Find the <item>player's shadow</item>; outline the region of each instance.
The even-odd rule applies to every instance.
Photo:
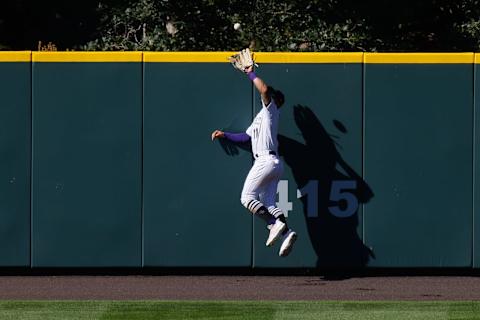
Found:
[[[230,156],[235,156],[240,154],[239,149],[241,149],[247,152],[252,153],[251,148],[251,142],[239,143],[232,142],[226,139],[218,139],[219,142],[222,148],[226,154]]]
[[[348,269],[366,266],[370,258],[374,257],[373,251],[364,245],[357,232],[359,222],[358,209],[360,205],[369,201],[374,195],[371,189],[360,175],[356,173],[342,157],[337,149],[337,143],[327,131],[310,108],[298,105],[293,108],[295,122],[304,138],[305,144],[282,135],[278,135],[279,145],[279,154],[283,157],[284,161],[291,169],[298,189],[308,188],[309,183],[317,184],[317,199],[313,199],[318,206],[316,211],[309,213],[308,206],[309,197],[315,196],[310,192],[301,198],[303,206],[303,214],[305,218],[310,240],[317,256],[317,267],[326,269],[343,268]],[[230,156],[239,155],[239,149],[251,152],[250,142],[241,144],[231,142],[225,139],[219,139],[222,148]],[[341,198],[353,195],[358,204],[353,212],[348,212],[348,206],[352,206],[352,201],[332,201],[332,187],[335,183],[337,191],[333,193]],[[339,120],[334,120],[335,127],[342,133],[347,134],[347,129]],[[338,217],[332,214],[331,210],[336,207],[341,213],[348,213],[348,217]],[[351,187],[353,181],[355,188],[345,188],[345,183]]]
[[[359,222],[358,209],[362,203],[368,202],[373,196],[373,192],[360,175],[356,173],[342,157],[337,149],[337,144],[332,138],[310,108],[298,105],[294,107],[294,119],[306,143],[302,143],[282,135],[278,135],[279,143],[279,152],[285,162],[291,169],[298,189],[308,188],[307,184],[311,183],[318,184],[318,210],[308,210],[308,197],[312,197],[311,192],[301,198],[303,205],[303,211],[310,239],[317,256],[317,268],[356,268],[365,266],[371,257],[374,257],[372,250],[364,245],[357,232]],[[339,121],[335,120],[334,124],[342,132],[346,134],[347,130]],[[331,201],[334,197],[345,198],[339,201]],[[359,202],[356,207],[354,197]],[[339,212],[335,215],[331,212],[335,210]]]

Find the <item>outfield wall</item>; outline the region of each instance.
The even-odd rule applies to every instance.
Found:
[[[281,114],[279,142],[286,169],[278,189],[278,201],[299,237],[294,250],[288,258],[278,258],[278,247],[265,248],[267,229],[241,206],[239,199],[243,181],[253,161],[247,146],[209,141],[212,130],[244,131],[260,108],[259,97],[250,82],[226,62],[230,52],[183,52],[169,53],[115,52],[0,52],[0,123],[0,266],[17,267],[332,267],[480,267],[478,192],[476,187],[479,137],[477,107],[480,85],[477,53],[406,54],[352,53],[257,53],[258,75],[285,94],[286,102]]]

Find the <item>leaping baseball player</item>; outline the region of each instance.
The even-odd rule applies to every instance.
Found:
[[[276,205],[277,186],[283,171],[283,164],[278,155],[278,142],[277,138],[279,118],[279,110],[284,103],[284,95],[266,84],[263,80],[258,77],[253,70],[254,63],[249,50],[245,49],[230,58],[233,66],[245,73],[252,82],[261,95],[262,108],[246,131],[241,133],[233,133],[216,130],[211,134],[212,142],[217,138],[224,138],[233,142],[250,142],[254,159],[254,163],[246,178],[241,195],[241,203],[253,214],[266,222],[269,233],[265,246],[272,246],[279,237],[283,239],[278,255],[285,258],[291,251],[297,237],[296,233],[288,227],[285,215]]]

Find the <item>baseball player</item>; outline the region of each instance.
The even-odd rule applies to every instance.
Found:
[[[283,240],[280,248],[279,256],[284,257],[289,254],[298,235],[294,231],[288,228],[285,216],[281,210],[275,206],[276,200],[277,186],[283,170],[283,164],[278,155],[278,142],[277,137],[279,118],[279,110],[285,101],[282,93],[270,87],[253,72],[253,66],[249,66],[243,70],[259,92],[261,96],[262,108],[246,131],[242,133],[233,133],[216,130],[211,134],[212,141],[218,138],[224,138],[233,142],[245,142],[250,141],[253,155],[255,160],[253,165],[245,180],[241,196],[241,202],[251,213],[265,221],[269,230],[269,235],[265,246],[272,246],[281,236]]]

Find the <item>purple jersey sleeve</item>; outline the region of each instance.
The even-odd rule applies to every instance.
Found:
[[[224,132],[224,137],[229,141],[241,143],[246,142],[250,140],[250,136],[246,133],[234,133]]]

